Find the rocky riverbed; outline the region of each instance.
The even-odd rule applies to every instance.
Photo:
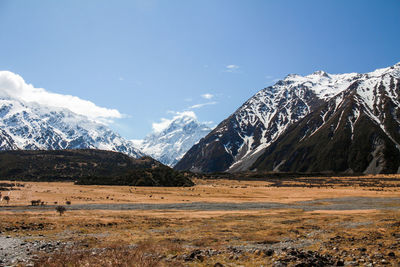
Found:
[[[341,198],[320,199],[309,201],[302,201],[291,203],[263,202],[244,202],[240,203],[218,202],[203,202],[156,204],[134,203],[93,204],[82,204],[68,205],[67,210],[185,210],[208,211],[224,211],[270,209],[299,209],[307,211],[322,210],[359,210],[382,209],[389,209],[400,210],[400,198],[390,197],[377,198],[365,197],[345,197]],[[45,211],[54,210],[57,205],[46,205],[44,206],[4,206],[0,207],[0,211],[24,212],[31,211]]]

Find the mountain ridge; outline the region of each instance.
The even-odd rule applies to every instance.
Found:
[[[152,157],[169,166],[174,166],[192,146],[212,130],[206,124],[198,122],[196,115],[192,112],[186,111],[178,114],[159,130],[148,135],[142,140],[136,140],[135,144],[137,148]]]
[[[229,171],[233,172],[258,169],[256,163],[258,158],[270,147],[283,135],[286,135],[290,126],[296,125],[303,119],[331,101],[335,98],[335,110],[344,98],[350,98],[349,93],[356,91],[353,101],[359,101],[364,113],[379,125],[381,130],[397,145],[400,141],[399,136],[399,122],[398,118],[400,98],[400,92],[398,80],[400,76],[400,63],[387,68],[379,69],[369,73],[329,74],[321,70],[305,76],[291,74],[279,81],[274,85],[266,88],[258,92],[218,126],[198,144],[191,148],[188,152],[174,168],[202,172]],[[386,109],[378,108],[382,101],[387,101]],[[382,121],[378,118],[383,111],[387,120]],[[269,169],[263,169],[272,171],[276,168],[277,164],[273,167],[268,163]],[[344,91],[348,91],[348,95],[340,97]],[[264,154],[264,160],[273,160]],[[398,82],[390,81],[390,76]],[[379,97],[373,96],[379,93]],[[270,148],[268,153],[272,153]]]
[[[49,150],[93,148],[121,152],[133,157],[138,158],[145,155],[136,149],[131,142],[125,139],[109,128],[106,124],[90,118],[84,115],[78,114],[65,107],[56,107],[38,103],[33,101],[27,101],[11,95],[12,90],[32,90],[28,92],[33,95],[37,91],[43,93],[44,89],[35,89],[32,85],[27,85],[21,77],[10,72],[1,72],[0,79],[0,150]]]

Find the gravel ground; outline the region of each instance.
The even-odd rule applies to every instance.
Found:
[[[253,210],[262,209],[299,209],[307,211],[322,210],[357,210],[380,209],[400,209],[400,198],[380,198],[358,197],[347,197],[341,198],[322,199],[309,201],[304,201],[287,204],[282,203],[266,202],[231,203],[211,203],[203,202],[181,203],[157,204],[126,203],[122,204],[74,204],[67,207],[68,210],[188,210],[211,211]],[[0,211],[26,212],[27,211],[40,211],[53,210],[57,205],[48,205],[46,206],[12,206],[0,207]]]
[[[32,259],[34,259],[38,253],[43,252],[53,252],[60,249],[62,247],[68,246],[67,243],[63,243],[58,241],[49,242],[49,241],[40,240],[40,238],[32,242],[32,237],[29,237],[29,242],[27,237],[17,237],[5,236],[0,234],[0,267],[7,266],[14,266],[19,263],[23,263],[29,266]]]

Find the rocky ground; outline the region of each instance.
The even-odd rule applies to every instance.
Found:
[[[34,260],[38,259],[38,254],[45,253],[52,253],[68,246],[68,244],[63,242],[57,241],[41,240],[39,239],[44,237],[13,237],[9,235],[0,235],[0,266],[14,266],[19,264],[27,266],[33,266]],[[34,241],[33,239],[38,239]]]
[[[219,250],[207,249],[203,250],[197,249],[180,257],[177,257],[187,262],[203,262],[208,258],[218,255],[223,255],[233,261],[253,257],[265,259],[266,265],[258,265],[261,266],[274,266],[278,267],[289,266],[373,266],[381,266],[385,265],[392,266],[400,266],[400,261],[399,252],[398,247],[386,255],[379,253],[373,253],[367,252],[364,248],[355,250],[351,249],[350,251],[344,250],[340,250],[336,248],[330,252],[324,252],[309,250],[302,248],[294,248],[290,246],[278,248],[265,247],[255,248],[251,248],[244,246],[238,247],[229,247],[223,251]],[[213,266],[224,266],[224,263],[216,262]]]
[[[357,266],[399,266],[400,262],[399,252],[400,246],[394,246],[392,251],[386,254],[375,252],[373,253],[365,248],[361,248],[346,250],[339,249],[335,247],[329,252],[316,251],[305,249],[300,243],[288,241],[282,244],[251,246],[252,245],[231,246],[221,249],[208,248],[187,250],[186,253],[179,255],[172,255],[152,254],[151,256],[161,260],[166,266],[175,266],[175,264],[180,263],[184,266],[212,266],[220,267],[225,266],[248,266],[239,264],[245,262],[250,258],[257,258],[259,262],[266,262],[257,266]],[[52,254],[60,251],[71,245],[66,243],[42,241],[26,241],[25,238],[16,238],[8,236],[0,236],[0,266],[34,266],[35,261],[40,257],[36,255],[45,253]],[[88,250],[93,257],[104,253],[107,249],[80,249],[78,253]],[[130,246],[132,250],[136,246]],[[331,242],[332,245],[336,242]]]
[[[72,220],[61,229],[54,222],[32,223],[19,220],[10,226],[1,228],[0,239],[0,266],[64,266],[59,264],[51,265],[46,264],[56,259],[60,262],[77,257],[83,261],[69,266],[82,266],[85,262],[91,266],[114,266],[101,263],[93,264],[92,259],[109,258],[115,249],[124,251],[124,255],[135,254],[138,246],[142,243],[135,232],[136,230],[145,235],[148,244],[138,257],[143,260],[149,258],[155,265],[142,265],[146,266],[323,266],[400,266],[400,213],[389,210],[379,214],[355,213],[350,216],[329,216],[297,212],[284,212],[277,215],[246,215],[226,217],[209,217],[193,220],[190,227],[181,218],[153,220],[146,216],[134,222],[126,213],[121,215],[127,222],[105,222],[99,223],[97,219],[90,223],[83,221],[79,222],[74,218],[60,217],[64,220]],[[106,241],[113,235],[121,240],[108,247]],[[128,243],[125,239],[127,231],[132,238]],[[278,234],[272,238],[268,233]],[[271,227],[271,232],[262,232]],[[73,228],[73,223],[81,228]],[[145,224],[138,223],[144,219]],[[188,235],[182,233],[189,230]],[[134,223],[138,228],[132,228]]]

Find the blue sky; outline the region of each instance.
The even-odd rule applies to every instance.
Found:
[[[400,62],[400,1],[396,0],[327,0],[323,1],[255,0],[165,0],[113,1],[91,0],[46,1],[0,0],[0,70],[9,70],[22,76],[26,82],[54,93],[72,95],[92,102],[101,107],[118,110],[125,117],[114,120],[112,126],[126,138],[142,138],[152,130],[152,123],[172,117],[174,112],[193,110],[200,121],[212,121],[215,125],[235,111],[240,105],[258,91],[290,73],[305,75],[321,69],[330,73],[367,72]]]

